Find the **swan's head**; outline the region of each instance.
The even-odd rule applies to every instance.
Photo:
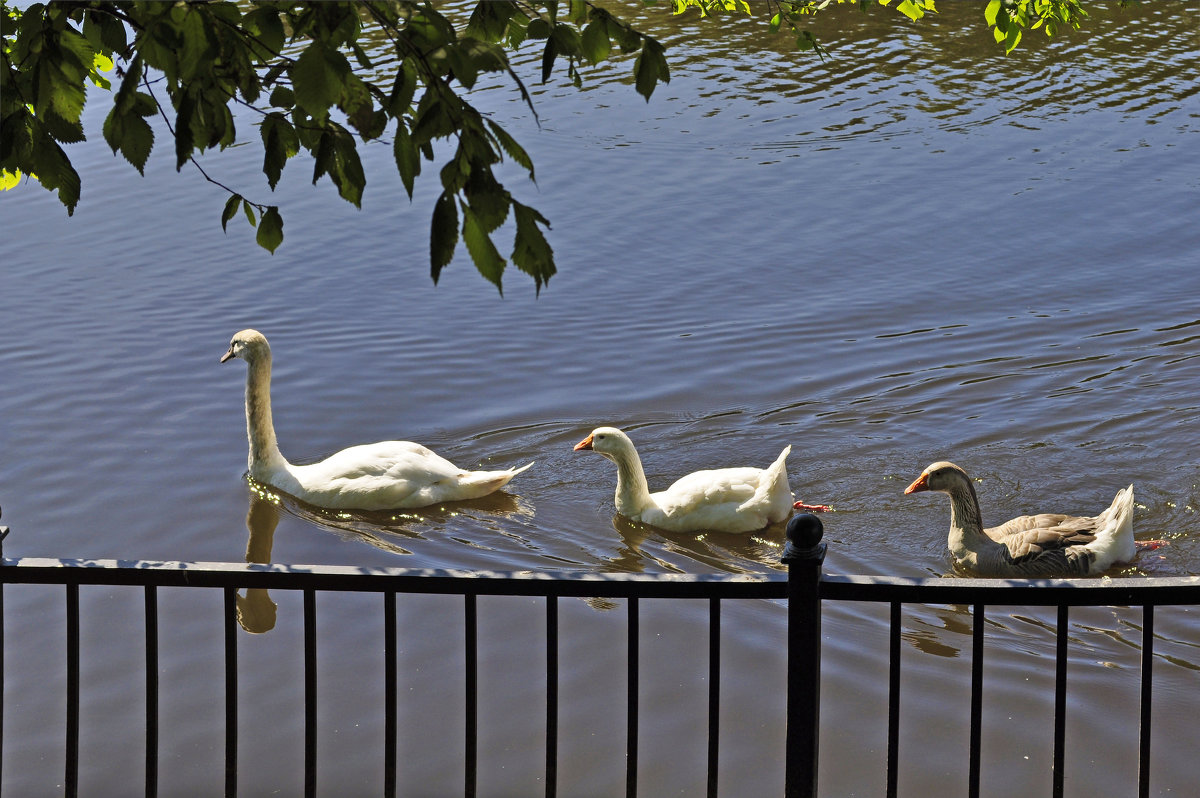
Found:
[[[929,465],[917,479],[912,482],[904,491],[906,495],[917,492],[926,491],[936,491],[950,493],[970,487],[970,479],[964,470],[953,463],[942,461]]]
[[[619,429],[611,427],[598,427],[574,447],[574,451],[591,450],[601,454],[611,460],[616,460],[618,454],[632,452],[634,448],[631,439]]]
[[[250,363],[255,362],[264,356],[270,357],[270,348],[266,338],[258,331],[251,329],[246,329],[235,334],[232,339],[228,351],[220,358],[222,363],[232,358],[240,358]]]

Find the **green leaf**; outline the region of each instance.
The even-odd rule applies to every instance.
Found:
[[[179,79],[185,81],[198,77],[200,73],[213,67],[209,55],[214,50],[208,23],[198,6],[188,5],[180,27],[182,38],[182,45],[179,52]]]
[[[65,70],[72,70],[71,65],[46,56],[38,60],[34,68],[34,78],[36,86],[35,112],[40,115],[52,110],[66,121],[79,122],[86,98],[86,91],[82,78],[76,80],[74,76],[66,74]]]
[[[541,58],[541,82],[544,83],[549,79],[558,50],[558,46],[556,40],[552,37],[548,39]]]
[[[1022,31],[1020,27],[1012,25],[1008,31],[1005,38],[1006,44],[1006,54],[1011,53],[1018,45],[1022,37]]]
[[[137,86],[141,79],[143,71],[141,55],[134,57],[127,68],[125,76],[117,93],[114,102],[114,110],[118,110],[123,113],[131,109],[138,94]]]
[[[514,200],[512,204],[516,225],[516,232],[512,260],[522,272],[528,274],[534,278],[538,292],[556,271],[552,250],[538,225],[549,227],[549,222],[534,209]]]
[[[226,203],[222,215],[221,222],[223,231],[227,231],[227,224],[236,214],[240,204],[244,199],[238,194],[233,194]]]
[[[125,117],[121,139],[121,152],[128,162],[132,165],[144,176],[144,167],[154,144],[154,136],[153,129],[142,117],[135,115]]]
[[[183,165],[190,157],[195,145],[193,137],[192,120],[195,113],[195,102],[190,94],[184,93],[178,103],[178,110],[175,125],[175,138],[177,165],[177,171],[180,171]]]
[[[984,12],[985,20],[988,26],[995,26],[997,18],[1003,4],[1002,0],[989,0]]]
[[[394,154],[400,176],[410,200],[412,200],[415,178],[420,172],[420,161],[418,152],[402,119],[397,127],[394,143]]]
[[[361,209],[361,200],[366,181],[365,175],[357,149],[354,138],[342,130],[335,138],[335,169],[331,172],[331,176],[338,188],[340,196]]]
[[[498,41],[504,36],[509,20],[515,12],[515,5],[511,3],[501,3],[484,0],[476,4],[465,32],[464,36],[492,42]]]
[[[397,71],[395,81],[389,97],[388,107],[393,117],[399,117],[409,112],[411,103],[416,90],[416,69],[411,59],[405,59]]]
[[[250,224],[253,228],[257,226],[257,221],[253,210],[250,203],[247,201],[243,201],[243,209]]]
[[[911,0],[903,0],[896,8],[911,20],[916,21],[920,19],[924,16],[924,9]]]
[[[507,217],[511,203],[511,196],[496,179],[489,168],[483,167],[472,171],[463,190],[473,214],[476,220],[485,233],[490,233],[503,224]]]
[[[589,23],[583,31],[581,38],[581,44],[583,55],[591,64],[597,64],[607,59],[611,51],[611,43],[607,29],[607,24],[604,18],[598,18]]]
[[[7,191],[17,186],[20,182],[22,174],[19,170],[12,172],[5,170],[0,170],[0,191]]]
[[[72,215],[80,197],[80,178],[62,148],[49,136],[35,118],[31,138],[31,149],[28,173],[36,175],[40,183],[49,190],[57,191],[60,202],[67,208],[68,215]]]
[[[479,272],[490,282],[497,286],[502,295],[502,276],[506,263],[493,243],[487,230],[469,206],[463,206],[463,240]]]
[[[559,24],[554,26],[551,37],[556,42],[558,54],[574,57],[578,57],[583,54],[580,36],[575,29],[566,24]]]
[[[262,216],[256,236],[256,243],[273,254],[283,240],[283,222],[276,206],[270,206]]]
[[[638,93],[642,95],[648,101],[656,86],[658,81],[669,82],[669,73],[662,45],[656,41],[647,37],[634,65],[635,87]]]
[[[276,86],[272,91],[269,100],[271,106],[282,109],[290,109],[294,107],[295,103],[295,99],[294,92],[289,88],[285,86]]]
[[[530,157],[512,136],[497,123],[489,119],[487,123],[490,130],[506,153],[517,163],[529,172],[531,180],[535,180],[534,165]]]
[[[126,26],[116,18],[108,14],[98,14],[99,18],[100,36],[102,46],[110,52],[123,52],[127,47]]]
[[[457,208],[453,195],[444,192],[439,196],[434,209],[431,228],[431,277],[436,285],[441,271],[452,260],[458,239],[458,221]]]
[[[329,110],[341,97],[345,81],[350,73],[349,64],[341,54],[331,50],[321,42],[313,42],[303,51],[290,70],[296,103],[315,119],[322,120],[328,115]]]
[[[282,114],[274,112],[264,118],[260,131],[264,146],[264,159],[263,172],[267,176],[270,189],[275,189],[287,160],[299,153],[299,140],[294,128]]]
[[[262,60],[267,60],[274,55],[278,54],[283,50],[285,41],[285,31],[278,11],[268,7],[259,7],[247,13],[243,19],[243,27],[254,35],[261,47],[265,48],[267,52],[258,54]]]

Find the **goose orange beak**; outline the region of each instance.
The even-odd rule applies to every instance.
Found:
[[[234,357],[233,349],[232,345],[222,357],[221,356],[220,362],[223,363],[230,359]]]
[[[593,437],[590,433],[586,438],[574,446],[574,451],[587,450],[592,450],[593,446]]]
[[[929,490],[928,483],[928,473],[923,473],[905,489],[904,494],[907,495],[916,492],[925,491]]]

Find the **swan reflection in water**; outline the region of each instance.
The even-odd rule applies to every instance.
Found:
[[[280,509],[274,501],[262,493],[252,490],[246,520],[249,535],[244,559],[248,563],[270,563],[275,529],[278,525]],[[246,588],[245,594],[238,593],[236,597],[236,616],[239,624],[247,633],[260,634],[272,630],[276,624],[277,606],[265,588]]]
[[[484,523],[487,517],[533,516],[532,506],[528,501],[501,491],[478,499],[460,501],[413,511],[339,511],[314,507],[273,489],[247,476],[249,503],[246,519],[248,534],[245,556],[246,563],[270,564],[272,560],[274,535],[283,511],[323,528],[333,531],[344,539],[365,543],[392,554],[408,556],[413,553],[389,538],[426,539],[424,532],[450,526],[452,520],[461,525],[462,514],[469,514],[476,523]],[[248,588],[236,595],[236,614],[239,625],[248,633],[261,634],[275,628],[278,607],[265,588]]]

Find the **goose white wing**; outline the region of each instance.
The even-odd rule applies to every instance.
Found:
[[[669,515],[689,513],[704,505],[721,506],[731,504],[738,506],[754,496],[759,486],[762,469],[749,467],[699,471],[686,475],[661,492],[652,495],[659,507]]]

